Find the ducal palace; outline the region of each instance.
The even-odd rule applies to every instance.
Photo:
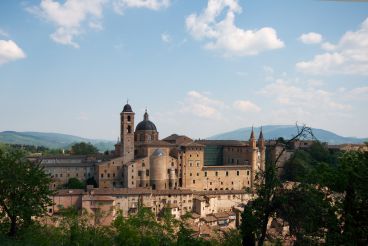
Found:
[[[50,215],[56,213],[60,207],[73,206],[86,209],[92,213],[99,211],[111,211],[99,223],[110,223],[119,209],[125,216],[135,212],[139,205],[151,208],[158,216],[164,207],[170,209],[173,215],[178,218],[188,212],[192,213],[195,222],[209,226],[228,224],[235,219],[234,208],[250,199],[245,189],[254,187],[256,172],[264,169],[265,163],[265,142],[261,131],[257,140],[252,131],[248,141],[220,140],[194,140],[186,136],[173,134],[161,140],[156,126],[149,118],[147,111],[144,113],[142,121],[135,125],[135,113],[130,105],[126,104],[120,114],[120,137],[112,154],[96,156],[60,156],[40,157],[40,162],[53,179],[53,188],[61,187],[67,183],[70,178],[77,178],[82,181],[94,177],[98,187],[89,187],[85,190],[67,190],[59,189],[53,198],[55,205],[49,208]]]

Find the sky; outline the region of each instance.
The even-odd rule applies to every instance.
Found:
[[[119,115],[128,99],[134,111],[136,124],[141,121],[146,107],[152,121],[157,125],[161,139],[173,133],[186,135],[193,138],[203,138],[244,127],[274,124],[306,124],[311,127],[329,130],[344,136],[368,137],[368,1],[266,0],[31,0],[20,1],[1,0],[0,8],[0,130],[55,132],[91,138],[115,140],[119,134]]]

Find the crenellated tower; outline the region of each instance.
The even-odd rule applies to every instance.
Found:
[[[131,106],[127,103],[124,107],[123,110],[120,115],[120,141],[121,139],[120,148],[120,154],[123,158],[123,162],[125,163],[134,160],[134,117],[135,113],[132,110]]]

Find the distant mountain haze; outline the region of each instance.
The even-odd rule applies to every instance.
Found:
[[[336,134],[330,131],[325,130],[316,128],[312,128],[313,134],[319,141],[323,142],[327,142],[330,144],[341,144],[348,143],[359,144],[363,143],[368,140],[368,138],[344,137]],[[297,129],[295,125],[267,125],[262,127],[263,133],[264,138],[268,140],[272,139],[276,139],[282,137],[285,139],[289,139],[297,134]],[[252,127],[247,127],[215,135],[208,138],[208,139],[219,140],[247,140],[249,139]],[[257,139],[260,131],[260,127],[254,127],[254,131]]]
[[[0,142],[12,144],[19,144],[39,146],[43,146],[51,149],[62,148],[69,148],[72,144],[80,142],[88,142],[92,144],[97,147],[99,151],[112,150],[114,149],[114,145],[116,142],[108,140],[94,139],[90,139],[66,134],[54,133],[32,132],[23,132],[9,131],[0,132]]]
[[[51,149],[56,148],[62,148],[67,149],[73,144],[79,142],[88,142],[97,147],[99,151],[112,150],[114,149],[114,145],[116,141],[97,139],[92,139],[84,138],[72,135],[56,133],[32,132],[3,131],[5,132],[0,132],[0,143],[19,144],[39,146],[43,146]],[[312,128],[313,132],[315,136],[319,141],[326,142],[330,144],[341,144],[348,143],[361,144],[368,140],[368,138],[344,137],[327,130]],[[282,137],[288,139],[296,134],[297,130],[295,125],[267,125],[262,127],[264,138],[268,140],[271,139],[276,139]],[[246,127],[212,136],[206,139],[213,140],[247,140],[249,139],[252,127]],[[254,127],[256,138],[258,138],[260,130],[260,127]]]

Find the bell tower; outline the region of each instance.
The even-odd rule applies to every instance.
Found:
[[[124,107],[123,110],[120,115],[120,135],[121,143],[120,154],[123,158],[123,162],[125,163],[134,160],[134,117],[135,113],[132,110],[131,106],[127,103]]]

